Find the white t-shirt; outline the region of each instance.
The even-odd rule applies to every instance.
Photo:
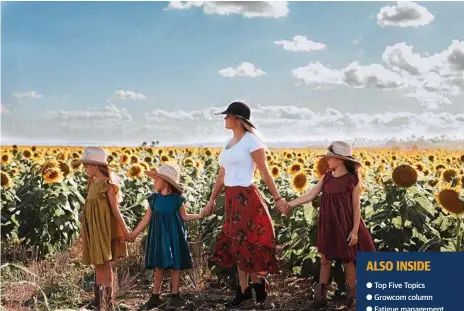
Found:
[[[254,174],[256,167],[256,165],[251,155],[251,153],[259,149],[265,148],[261,141],[253,134],[247,131],[238,143],[226,150],[227,146],[232,139],[227,142],[220,155],[219,160],[220,165],[225,168],[225,186],[238,186],[249,187],[253,182]]]

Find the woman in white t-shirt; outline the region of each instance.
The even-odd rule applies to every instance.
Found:
[[[233,131],[234,136],[226,144],[220,155],[219,161],[221,166],[209,203],[205,207],[204,214],[209,215],[214,212],[216,198],[225,186],[225,216],[222,230],[218,237],[212,260],[221,266],[228,267],[237,266],[240,284],[237,289],[235,298],[226,304],[227,307],[236,307],[253,298],[248,276],[251,277],[256,296],[256,303],[264,302],[267,296],[265,280],[257,274],[274,273],[278,272],[276,253],[276,247],[273,224],[267,207],[260,194],[259,190],[253,183],[254,173],[257,168],[273,196],[275,202],[279,209],[287,206],[287,202],[281,198],[268,168],[265,153],[265,147],[261,141],[254,133],[254,127],[250,120],[251,111],[247,105],[241,102],[233,102],[225,111],[219,114],[225,114],[225,127]]]

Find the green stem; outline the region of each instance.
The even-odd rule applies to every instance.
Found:
[[[456,236],[457,241],[456,246],[456,250],[457,252],[461,252],[461,238],[462,240],[461,233],[461,219],[459,215],[457,215],[457,219]]]

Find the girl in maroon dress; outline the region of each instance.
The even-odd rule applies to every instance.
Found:
[[[315,297],[312,308],[317,309],[326,306],[326,287],[330,277],[330,272],[333,260],[339,260],[343,262],[347,283],[347,307],[352,310],[356,310],[356,256],[358,251],[375,251],[373,240],[360,215],[360,206],[361,180],[358,168],[362,165],[352,156],[352,146],[345,142],[335,141],[329,146],[327,154],[323,155],[328,161],[329,170],[311,191],[297,199],[288,203],[288,207],[281,210],[287,214],[290,208],[312,201],[322,192],[318,229],[317,247],[321,255],[321,264],[319,282],[316,286]]]

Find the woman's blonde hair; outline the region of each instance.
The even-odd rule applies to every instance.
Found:
[[[266,152],[268,149],[264,142],[263,136],[262,135],[258,130],[253,127],[247,122],[239,118],[238,119],[239,121],[247,132],[249,132],[257,137],[265,147]]]

